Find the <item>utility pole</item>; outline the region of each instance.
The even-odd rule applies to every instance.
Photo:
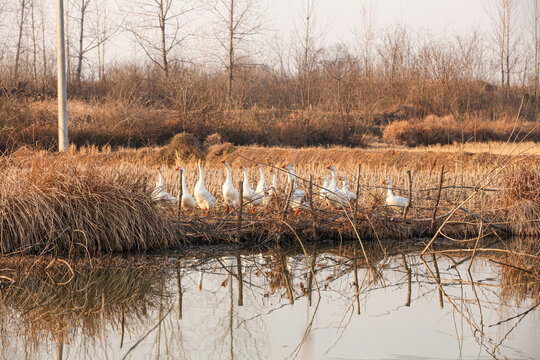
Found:
[[[56,0],[57,20],[57,80],[58,102],[58,151],[61,152],[67,151],[68,147],[68,133],[67,110],[67,100],[66,77],[65,49],[64,34],[64,15],[63,0]]]

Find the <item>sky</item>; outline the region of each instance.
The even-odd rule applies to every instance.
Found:
[[[415,34],[428,35],[439,38],[454,38],[458,36],[465,36],[476,30],[486,35],[484,41],[490,41],[492,27],[489,12],[498,1],[494,0],[314,0],[316,32],[323,35],[319,45],[328,47],[338,43],[346,44],[353,52],[359,44],[358,33],[362,26],[362,5],[371,6],[374,12],[375,38],[386,29],[398,25],[407,28],[408,33],[414,38]],[[303,31],[303,9],[308,0],[257,0],[267,5],[262,17],[264,23],[265,35],[255,46],[267,47],[275,39],[281,39],[284,49],[290,48],[290,43],[293,38]],[[216,32],[211,28],[212,16],[206,11],[195,11],[191,13],[194,19],[189,25],[194,36],[180,51],[181,55],[197,62],[204,62],[211,58],[216,58],[215,54],[220,48],[214,40]],[[145,54],[128,31],[120,31],[107,43],[106,64],[146,60]],[[106,2],[111,10],[109,14],[112,21],[119,21],[122,17],[140,27],[139,21],[132,16],[129,9],[136,2],[132,0],[91,0],[92,11]],[[12,10],[12,14],[0,12],[0,34],[2,38],[0,45],[14,50],[17,30],[15,14]],[[48,32],[47,41],[50,54],[55,53],[55,3],[50,0],[41,0],[48,6],[46,16]],[[516,21],[529,27],[531,12],[523,11],[527,6],[532,7],[532,0],[516,0],[522,9],[516,14]],[[96,64],[96,51],[89,53],[85,66],[87,71]],[[187,1],[200,6],[204,0],[174,0],[174,6],[178,6]],[[14,0],[0,0],[0,4],[15,4]],[[75,28],[71,32],[74,44],[77,33]],[[74,4],[78,0],[64,0],[67,5]],[[266,51],[262,56],[276,56]],[[73,9],[70,15],[76,18],[77,14]],[[70,19],[71,25],[76,24],[76,19]],[[138,0],[139,2],[154,2],[150,0]],[[220,35],[226,35],[226,31],[221,30]],[[94,24],[89,20],[87,26]],[[525,37],[530,35],[525,31]]]
[[[372,4],[375,14],[375,24],[378,29],[398,24],[403,25],[414,31],[426,31],[436,34],[445,35],[464,34],[475,28],[489,30],[491,22],[487,11],[491,0],[320,0],[315,2],[316,10],[316,15],[322,25],[327,24],[327,33],[326,40],[330,43],[351,41],[354,35],[353,28],[361,24],[361,10],[362,4]],[[299,6],[303,2],[292,0],[275,0],[270,3],[270,20],[280,29],[285,32],[290,32],[299,14]]]

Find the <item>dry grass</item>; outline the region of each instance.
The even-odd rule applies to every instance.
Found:
[[[524,140],[540,142],[540,125],[536,122],[529,122],[521,121],[517,123],[513,121],[504,120],[492,121],[473,119],[465,121],[458,121],[452,116],[438,117],[434,115],[430,115],[421,120],[411,121],[397,121],[386,126],[383,132],[383,138],[386,142],[391,143],[403,144],[409,146],[414,146],[436,144],[442,144],[463,143],[471,141],[475,142],[478,141],[484,142],[491,141],[504,141],[519,142]]]
[[[235,241],[236,227],[235,214],[226,216],[221,191],[226,169],[219,160],[228,159],[232,169],[233,184],[237,187],[242,177],[241,164],[248,168],[251,187],[255,187],[260,176],[255,161],[265,164],[267,185],[272,181],[268,166],[289,162],[295,165],[301,186],[307,193],[310,174],[315,179],[321,174],[330,175],[325,166],[332,164],[348,179],[350,192],[356,190],[358,163],[362,164],[359,180],[358,230],[362,238],[411,238],[431,235],[459,203],[470,197],[463,206],[466,210],[453,213],[442,235],[455,239],[474,238],[478,233],[482,222],[490,221],[503,232],[533,235],[539,234],[537,177],[538,173],[538,157],[515,156],[511,157],[482,154],[416,153],[404,151],[374,151],[341,148],[331,149],[233,148],[228,144],[211,145],[209,159],[205,163],[206,188],[218,198],[210,219],[201,219],[198,211],[183,211],[183,227],[174,223],[172,215],[151,200],[152,183],[150,179],[157,174],[154,166],[162,164],[166,191],[178,195],[178,174],[174,169],[175,165],[184,165],[188,189],[192,192],[198,177],[195,158],[185,161],[177,159],[171,164],[163,154],[164,149],[151,149],[114,151],[84,148],[69,155],[60,155],[44,152],[20,151],[2,159],[1,204],[4,214],[0,230],[3,253],[21,250],[44,250],[106,252],[176,247],[187,238],[193,241]],[[274,239],[285,231],[281,225],[283,204],[283,199],[254,214],[244,214],[244,239],[251,243]],[[321,236],[331,239],[341,236],[355,237],[351,226],[352,208],[332,209],[317,194],[322,182],[314,180],[314,215],[319,218]],[[401,221],[401,212],[388,208],[384,204],[386,189],[379,184],[386,178],[392,179],[395,194],[407,197],[407,169],[413,172],[413,205],[406,221]],[[297,218],[286,216],[295,230],[310,237],[313,218],[307,210]],[[444,185],[435,223],[431,223],[441,165],[446,169]],[[286,193],[286,177],[279,167],[278,187],[281,193]],[[483,236],[492,232],[495,228],[484,228]],[[511,176],[515,174],[522,174],[516,180]],[[483,191],[484,187],[498,191]]]
[[[152,186],[146,173],[130,165],[102,166],[93,163],[83,164],[73,161],[73,156],[40,156],[36,154],[32,156],[18,156],[10,158],[3,158],[0,185],[0,207],[2,211],[2,220],[0,224],[0,249],[3,254],[24,250],[31,251],[42,250],[68,252],[109,252],[171,247],[180,245],[180,235],[173,226],[170,219],[161,215],[158,204],[151,199]]]
[[[500,201],[507,207],[508,219],[514,233],[520,235],[527,235],[540,236],[540,159],[532,162],[522,161],[511,164],[505,170],[502,179],[503,190]]]

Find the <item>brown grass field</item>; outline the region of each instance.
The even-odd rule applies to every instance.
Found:
[[[438,151],[434,148],[425,151],[333,148],[282,148],[240,147],[219,143],[209,146],[206,151],[199,147],[190,150],[181,147],[186,144],[178,140],[167,147],[119,150],[72,147],[70,153],[60,154],[22,149],[1,158],[1,196],[3,216],[0,230],[2,253],[26,251],[109,252],[177,247],[186,243],[235,241],[236,214],[225,215],[221,192],[225,174],[221,160],[228,159],[232,167],[233,182],[237,188],[241,177],[240,165],[245,165],[249,169],[251,186],[255,189],[259,170],[253,166],[256,161],[265,165],[267,185],[271,183],[270,166],[278,167],[285,162],[293,164],[300,179],[299,184],[307,193],[309,176],[330,175],[325,166],[335,165],[339,174],[348,178],[350,192],[356,190],[358,168],[360,164],[359,201],[347,208],[333,209],[317,196],[320,181],[314,180],[313,202],[316,216],[328,220],[319,235],[330,239],[338,237],[374,239],[381,238],[414,238],[434,235],[439,225],[444,225],[444,231],[437,234],[451,241],[506,234],[539,236],[540,232],[540,173],[540,157],[535,153],[533,144],[498,144],[500,154],[466,152],[457,144],[454,151]],[[177,223],[175,210],[167,210],[151,199],[152,179],[157,173],[156,166],[161,165],[164,171],[165,187],[171,194],[178,195],[178,173],[173,169],[177,165],[185,166],[188,189],[192,192],[197,178],[196,156],[204,156],[206,187],[218,200],[209,218],[201,219],[199,211],[182,212],[182,222]],[[283,214],[284,201],[252,214],[244,213],[243,236],[246,242],[262,243],[288,232],[280,224],[284,215],[299,235],[308,237],[313,225],[313,214],[305,210],[297,217]],[[386,188],[380,185],[383,179],[390,178],[398,195],[408,196],[407,170],[412,171],[412,189],[413,205],[404,221],[400,213],[383,205]],[[445,168],[444,181],[436,220],[432,223],[432,215],[436,200],[440,173],[443,164]],[[358,235],[353,230],[351,220],[356,206],[358,210]],[[282,193],[286,191],[286,175],[279,172],[279,186]],[[180,149],[192,154],[186,159],[175,158]]]

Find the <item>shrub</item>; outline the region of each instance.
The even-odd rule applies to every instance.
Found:
[[[449,144],[457,142],[478,141],[520,141],[524,140],[533,141],[540,141],[540,126],[535,122],[520,122],[516,124],[514,121],[499,120],[495,121],[473,119],[466,121],[456,121],[453,116],[438,117],[434,115],[430,115],[421,120],[403,121],[397,121],[386,126],[383,132],[383,140],[388,143],[393,143],[411,146],[415,146],[437,144]]]

